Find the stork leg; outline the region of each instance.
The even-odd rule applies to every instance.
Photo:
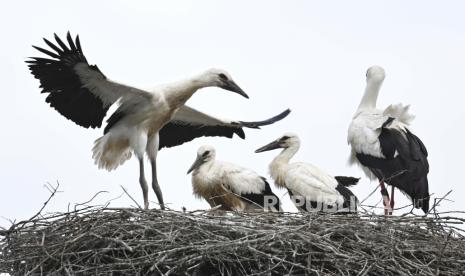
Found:
[[[157,173],[156,160],[158,152],[159,146],[159,137],[158,133],[151,135],[148,139],[148,141],[146,149],[147,154],[151,163],[152,171],[152,187],[156,195],[161,209],[164,210],[165,208],[162,194],[161,189],[158,182]]]
[[[144,161],[143,156],[138,158],[139,160],[140,173],[139,180],[142,189],[144,200],[144,209],[148,209],[149,205],[148,196],[148,186],[147,182],[145,178],[144,167]]]
[[[384,181],[380,181],[379,186],[380,184],[381,189],[381,193],[383,198],[383,202],[385,215],[390,215],[392,214],[392,210],[390,204],[389,195],[384,183]]]
[[[391,215],[394,209],[394,195],[395,187],[393,186],[391,186],[391,196],[390,201],[391,213]]]
[[[150,158],[150,160],[152,168],[152,187],[156,195],[161,209],[164,210],[165,208],[162,193],[158,182],[157,175],[156,162],[156,158]]]

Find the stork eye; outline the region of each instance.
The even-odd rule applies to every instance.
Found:
[[[284,136],[279,140],[281,141],[285,141],[291,137],[287,136]]]
[[[209,155],[210,151],[207,151],[203,153],[202,156],[205,157]]]
[[[228,79],[226,75],[222,73],[218,74],[218,75],[221,79],[226,80]]]

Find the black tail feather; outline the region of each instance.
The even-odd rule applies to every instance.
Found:
[[[286,109],[286,110],[279,114],[273,117],[266,120],[260,121],[250,122],[246,122],[240,121],[240,122],[243,127],[252,128],[260,128],[260,126],[263,126],[272,124],[283,119],[289,115],[291,111],[290,109]]]
[[[334,177],[337,181],[337,182],[343,186],[348,187],[352,186],[358,183],[360,179],[360,178],[351,177],[345,176],[336,176]]]

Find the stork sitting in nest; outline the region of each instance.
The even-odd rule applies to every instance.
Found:
[[[250,169],[244,168],[231,163],[216,160],[216,150],[211,146],[203,146],[198,149],[196,160],[188,171],[188,174],[192,172],[192,182],[194,195],[198,197],[203,198],[213,207],[221,206],[218,209],[229,211],[248,211],[253,210],[276,211],[280,211],[280,200],[272,191],[266,179]]]
[[[333,177],[317,167],[308,163],[299,162],[293,163],[289,163],[290,159],[296,154],[300,147],[300,138],[295,134],[291,133],[287,133],[274,141],[256,150],[256,153],[282,148],[281,153],[270,163],[269,168],[271,176],[279,188],[287,188],[292,201],[299,210],[311,212],[356,212],[358,201],[356,197],[347,187],[356,184],[359,180],[358,178],[348,177]]]

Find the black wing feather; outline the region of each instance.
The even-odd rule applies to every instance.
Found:
[[[84,61],[85,59],[86,63],[87,61],[84,56],[83,53],[80,41],[79,35],[77,35],[75,40],[76,44],[77,50],[81,55]]]
[[[57,43],[58,43],[65,53],[70,52],[70,50],[63,41],[59,38],[57,34],[54,34],[54,37]]]
[[[193,140],[200,137],[216,137],[220,136],[223,137],[232,138],[234,134],[236,134],[243,139],[245,138],[245,134],[241,127],[217,126],[192,125],[181,122],[175,121],[171,121],[162,128],[159,133],[159,149],[166,147],[174,147]]]
[[[265,203],[268,198],[272,200],[275,204],[272,205],[273,210],[282,211],[280,202],[279,197],[275,195],[272,191],[270,186],[266,179],[262,177],[263,182],[264,180],[265,188],[263,192],[264,193],[258,194],[251,193],[245,194],[241,194],[240,196],[245,199],[249,202],[252,202],[262,207],[265,207]]]
[[[67,35],[66,37],[69,45],[71,49],[71,52],[76,52],[77,50],[77,49],[71,36],[70,32],[68,31]]]
[[[44,42],[51,48],[60,55],[64,53],[62,49],[61,49],[45,38],[43,38]],[[59,57],[60,56],[56,57],[59,58]]]
[[[291,110],[287,109],[279,114],[266,120],[253,122],[244,122],[240,121],[239,123],[228,125],[220,125],[216,126],[204,125],[196,123],[188,123],[186,122],[173,120],[166,124],[159,132],[159,149],[176,146],[193,140],[200,137],[219,137],[217,136],[232,138],[235,133],[241,138],[244,139],[245,135],[243,127],[252,128],[258,128],[261,126],[269,125],[281,120],[288,116]]]
[[[68,31],[67,38],[69,48],[55,33],[55,39],[59,47],[48,40],[44,39],[45,43],[57,53],[35,46],[32,47],[52,58],[33,57],[26,61],[30,70],[34,77],[40,80],[42,93],[49,93],[46,99],[47,103],[65,117],[71,120],[77,124],[84,127],[100,127],[109,107],[104,104],[102,100],[85,88],[79,77],[74,70],[74,66],[80,63],[84,63],[91,69],[100,73],[103,79],[107,79],[96,66],[90,66],[82,53],[78,35],[74,44]]]
[[[336,190],[343,196],[344,200],[343,204],[343,208],[348,208],[349,212],[352,211],[350,208],[353,207],[356,209],[353,211],[356,211],[358,202],[358,198],[355,196],[351,190],[347,188],[347,186],[340,184],[339,183],[336,187]],[[354,205],[352,207],[351,204],[353,201]]]
[[[272,124],[283,119],[289,115],[291,111],[290,109],[286,109],[286,110],[279,114],[273,117],[266,120],[261,121],[249,122],[240,121],[240,122],[243,127],[252,128],[260,128],[260,126],[263,126]]]
[[[104,134],[105,134],[117,123],[123,118],[127,115],[126,114],[125,112],[118,109],[108,118],[107,123],[107,124],[104,129]]]
[[[60,59],[59,58],[61,57],[57,54],[47,50],[33,45],[32,47],[41,52],[54,58]]]

